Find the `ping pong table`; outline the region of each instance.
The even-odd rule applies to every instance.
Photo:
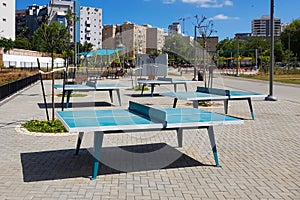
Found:
[[[177,89],[177,85],[184,85],[185,89],[186,92],[187,90],[187,82],[190,82],[186,80],[175,80],[171,78],[159,77],[157,79],[153,80],[137,80],[138,84],[142,84],[142,88],[141,95],[143,95],[144,89],[146,85],[150,85],[151,89],[151,96],[155,95],[154,94],[154,89],[156,85],[172,85],[174,86],[174,90],[176,93]]]
[[[64,108],[64,97],[67,92],[67,98],[65,106],[67,108],[69,107],[69,103],[71,95],[72,92],[75,91],[85,92],[92,91],[108,91],[109,93],[110,99],[113,104],[113,96],[112,91],[116,91],[118,99],[119,105],[121,106],[122,104],[120,92],[120,89],[125,89],[130,88],[130,87],[119,84],[97,84],[94,82],[89,81],[85,84],[87,85],[79,84],[55,84],[55,88],[63,91],[62,98],[62,108]]]
[[[64,125],[69,132],[79,132],[76,148],[76,154],[78,154],[84,133],[93,132],[94,136],[94,140],[93,144],[94,152],[93,170],[91,180],[97,179],[100,156],[104,134],[111,133],[138,132],[169,130],[176,130],[177,134],[178,146],[182,148],[183,129],[194,129],[207,128],[210,142],[213,153],[216,166],[220,166],[218,159],[217,150],[214,133],[213,126],[222,125],[243,124],[243,120],[220,114],[193,108],[154,108],[130,101],[128,109],[102,110],[94,110],[60,111],[56,112],[58,118]]]
[[[254,113],[251,99],[254,98],[264,98],[267,96],[266,95],[253,92],[238,91],[213,88],[197,87],[197,88],[196,92],[170,92],[160,93],[160,95],[174,98],[173,107],[175,109],[178,99],[191,101],[193,102],[193,106],[194,108],[198,108],[199,102],[202,101],[223,101],[224,103],[224,108],[225,114],[228,114],[228,105],[229,100],[247,100],[249,105],[250,110],[252,119],[254,120]]]

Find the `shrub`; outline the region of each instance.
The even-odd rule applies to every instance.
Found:
[[[31,120],[21,125],[29,131],[32,132],[52,133],[61,133],[66,132],[66,130],[62,123],[58,120],[53,120],[55,121],[49,120],[50,121],[44,120],[46,121],[40,120]]]

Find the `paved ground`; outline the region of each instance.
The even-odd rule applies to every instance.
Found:
[[[206,132],[205,130],[189,130],[184,133],[184,144],[182,148],[176,148],[176,137],[174,132],[156,132],[150,133],[105,135],[104,143],[102,167],[96,181],[90,181],[92,157],[89,153],[91,140],[88,136],[84,140],[83,149],[79,156],[74,156],[74,149],[77,135],[73,134],[60,136],[54,135],[30,135],[20,131],[18,126],[22,123],[31,119],[45,119],[40,84],[37,83],[0,104],[0,160],[0,199],[144,199],[286,199],[300,199],[300,142],[299,138],[300,122],[300,87],[279,84],[274,86],[274,94],[279,100],[275,102],[270,102],[259,99],[253,102],[256,120],[252,121],[246,102],[230,102],[229,114],[246,119],[244,125],[225,126],[216,128],[219,156],[222,167],[215,167]],[[111,105],[107,94],[101,92],[97,93],[88,93],[87,97],[73,97],[73,109],[118,109],[117,100]],[[214,86],[235,89],[264,93],[268,94],[268,83],[259,81],[247,81],[234,78],[226,78],[217,76],[214,80]],[[146,104],[164,107],[171,107],[172,99],[158,96],[152,97],[147,96],[139,97],[139,93],[131,90],[122,90],[123,109],[128,106],[128,100],[132,100]],[[123,84],[132,85],[131,79],[127,77],[116,80],[102,80],[106,82],[119,82]],[[202,108],[219,112],[223,111],[221,103],[216,103],[212,108]],[[203,82],[193,82],[188,85],[189,91],[194,91],[197,85],[203,85]],[[166,91],[171,90],[171,86],[158,86],[155,91]],[[47,98],[50,102],[50,82],[46,82]],[[187,102],[179,101],[179,106],[192,106]],[[57,104],[61,100],[55,96]],[[179,78],[192,79],[188,76]]]

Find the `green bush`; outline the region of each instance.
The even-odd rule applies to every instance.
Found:
[[[58,120],[53,120],[55,121],[49,120],[50,121],[36,120],[31,120],[21,125],[29,131],[32,132],[52,133],[61,133],[66,132],[66,130],[62,123]]]

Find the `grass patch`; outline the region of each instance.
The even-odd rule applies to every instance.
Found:
[[[142,87],[138,87],[138,88],[131,89],[133,88],[125,89],[128,90],[141,91],[142,91]],[[144,91],[148,91],[149,89],[150,88],[146,87],[145,86]]]
[[[278,82],[292,84],[300,84],[300,70],[298,69],[289,69],[289,70],[282,68],[275,68],[274,71],[273,80],[274,82]],[[270,76],[269,73],[265,73],[260,71],[256,74],[240,74],[239,77],[247,78],[251,79],[260,80],[269,81]],[[235,76],[235,74],[226,74],[229,76]]]
[[[284,74],[282,75],[274,74],[273,79],[274,82],[278,82],[292,84],[300,84],[300,74]],[[252,79],[260,80],[269,81],[269,75],[267,74],[259,74],[257,75],[240,75],[240,77],[242,77]]]
[[[26,122],[20,125],[23,127],[27,129],[28,131],[33,132],[50,133],[62,133],[67,131],[63,125],[59,120],[53,120],[55,121],[49,120],[31,120],[27,122]]]

